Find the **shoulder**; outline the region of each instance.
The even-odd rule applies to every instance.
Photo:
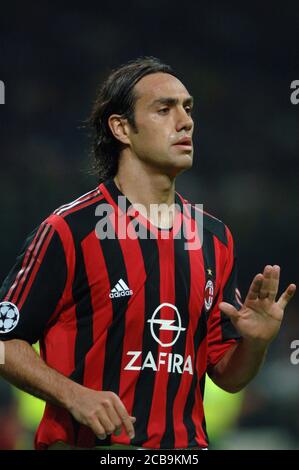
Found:
[[[83,211],[87,208],[96,204],[101,200],[105,199],[98,186],[92,190],[80,196],[74,200],[63,205],[56,209],[53,214],[57,215],[65,219],[73,214],[79,213]]]
[[[75,241],[77,238],[82,239],[92,231],[96,224],[95,213],[97,206],[103,201],[104,203],[104,197],[98,186],[96,188],[67,203],[62,205],[52,212],[43,223],[51,225],[59,234],[62,239],[73,238]]]

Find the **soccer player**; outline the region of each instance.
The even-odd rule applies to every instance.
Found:
[[[94,152],[100,185],[95,189],[53,212],[29,237],[16,263],[3,284],[0,297],[0,339],[5,341],[5,364],[0,367],[1,374],[14,384],[47,402],[44,415],[36,435],[35,445],[38,450],[60,446],[67,448],[107,447],[117,444],[146,448],[206,448],[208,444],[203,407],[204,384],[206,371],[218,386],[230,392],[239,391],[254,377],[260,367],[270,343],[278,332],[285,308],[297,288],[291,283],[277,301],[280,266],[267,266],[253,280],[243,305],[237,288],[236,261],[232,235],[225,224],[187,201],[174,190],[176,177],[192,166],[193,99],[170,67],[153,58],[145,57],[129,63],[112,72],[100,89],[89,122],[94,131]],[[41,357],[30,346],[38,341],[40,345]]]

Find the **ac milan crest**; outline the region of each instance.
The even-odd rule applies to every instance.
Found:
[[[210,279],[209,279],[206,284],[204,293],[204,297],[205,307],[206,311],[209,311],[213,303],[214,295],[214,288],[213,281]]]

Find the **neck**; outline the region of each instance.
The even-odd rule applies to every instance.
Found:
[[[163,228],[168,228],[172,226],[173,220],[173,210],[169,210],[175,201],[175,179],[153,170],[147,166],[141,163],[136,165],[136,160],[134,165],[120,165],[117,174],[114,179],[115,183],[120,191],[130,200],[133,205],[138,205],[138,210],[145,217],[149,219],[156,226]],[[153,205],[163,205],[159,209],[158,213],[152,210]]]

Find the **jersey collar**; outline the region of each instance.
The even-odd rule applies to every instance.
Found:
[[[113,179],[109,179],[99,185],[99,189],[104,196],[108,203],[112,205],[115,211],[121,216],[127,216],[131,218],[136,218],[141,223],[158,236],[159,232],[168,229],[161,229],[153,225],[150,221],[145,218],[134,209],[133,204],[129,200],[118,188],[115,183]],[[175,196],[175,202],[179,208],[179,212],[180,213],[176,214],[173,226],[170,230],[171,232],[173,228],[173,236],[179,231],[182,221],[184,215],[190,217],[189,210],[188,212],[184,199],[176,191]]]

